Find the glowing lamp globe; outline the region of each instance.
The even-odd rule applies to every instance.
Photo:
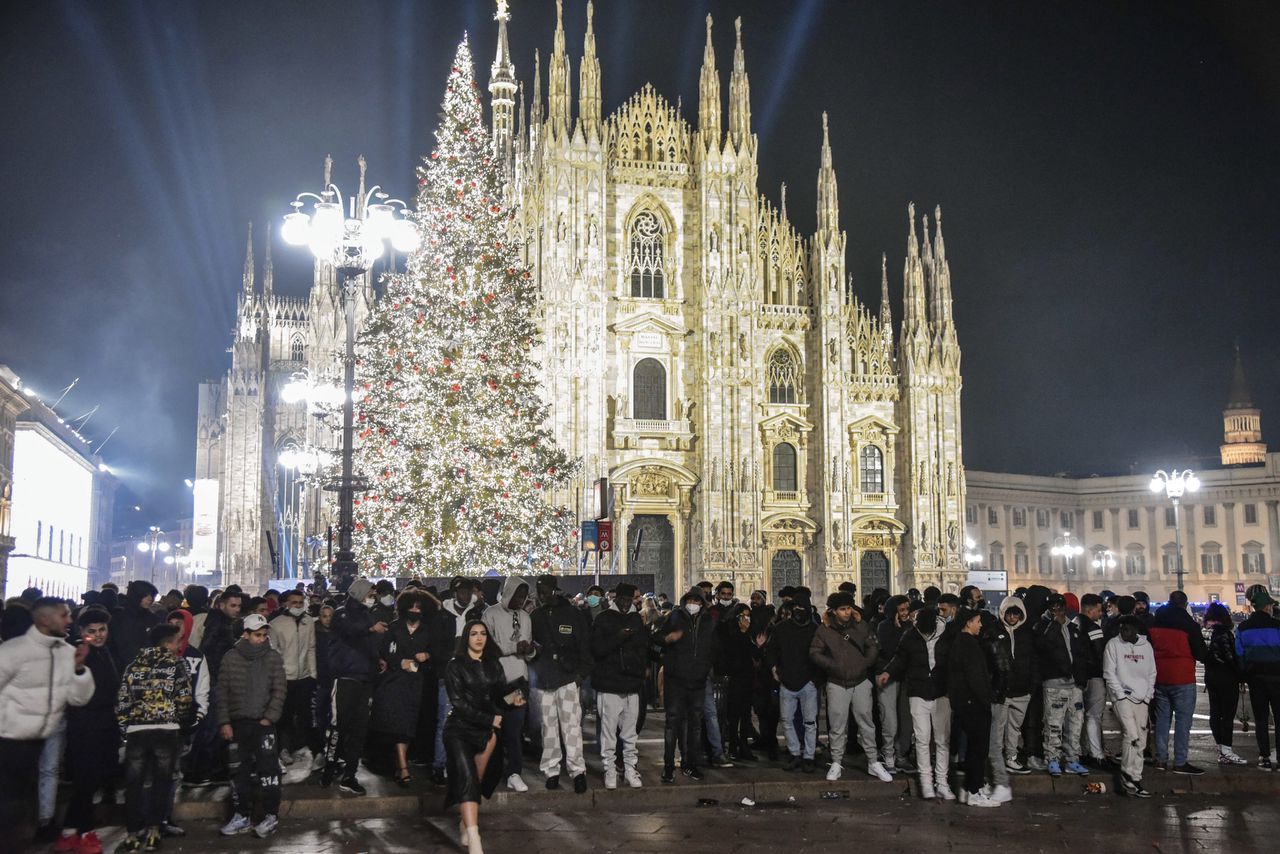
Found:
[[[281,237],[287,244],[297,246],[307,245],[310,240],[310,217],[304,213],[296,210],[292,213],[285,215],[283,225],[281,229]]]

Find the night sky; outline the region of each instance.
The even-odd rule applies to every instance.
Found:
[[[594,17],[607,113],[648,80],[695,120],[705,14],[712,12],[723,96],[727,97],[735,15],[742,17],[763,191],[775,201],[785,180],[791,220],[812,233],[822,110],[829,110],[850,270],[861,297],[876,306],[881,251],[889,254],[895,317],[899,321],[907,201],[925,211],[942,204],[963,361],[965,463],[970,469],[1086,473],[1193,463],[1215,454],[1236,338],[1273,448],[1280,417],[1277,318],[1280,86],[1276,15],[1262,4],[905,2],[600,0]],[[368,157],[370,179],[408,195],[415,162],[428,151],[448,65],[463,30],[470,31],[485,82],[497,32],[487,0],[419,2],[64,2],[7,5],[0,33],[4,262],[0,267],[0,357],[50,401],[79,376],[59,412],[73,418],[100,404],[85,433],[99,441],[119,425],[104,454],[144,509],[123,521],[148,525],[191,512],[183,480],[193,472],[196,383],[225,372],[248,221],[277,224],[296,192],[319,187],[324,154],[333,153],[337,183],[353,187],[357,154]],[[555,14],[552,0],[512,0],[512,50],[528,92],[535,46],[549,56]],[[306,252],[276,244],[276,289],[302,296],[311,281]],[[566,0],[565,14],[575,91],[585,23],[585,0]]]

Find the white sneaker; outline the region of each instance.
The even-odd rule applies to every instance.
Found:
[[[967,804],[970,796],[967,789],[961,787],[957,793],[957,799],[960,804]]]
[[[253,827],[250,818],[237,813],[232,816],[231,820],[220,829],[221,835],[228,836],[236,835],[248,832]]]
[[[625,780],[629,787],[634,788],[641,788],[643,784],[639,773],[634,769],[626,769],[624,773]]]
[[[274,833],[278,826],[278,819],[276,815],[268,814],[263,819],[258,825],[253,828],[253,834],[259,838],[265,838]]]
[[[969,794],[963,802],[972,807],[994,808],[1000,805],[997,801],[981,792]]]
[[[878,779],[883,782],[893,782],[892,774],[888,771],[882,763],[878,762],[869,763],[868,770],[868,774]]]
[[[842,775],[842,764],[834,762],[830,765],[826,775],[826,781],[833,782],[839,780]]]
[[[935,789],[931,784],[921,783],[920,788],[920,792],[922,799],[929,800],[935,799],[936,795]]]
[[[1013,801],[1011,787],[1007,785],[997,785],[992,788],[990,792],[984,792],[989,798],[999,804],[1007,803]]]
[[[936,787],[938,797],[943,800],[950,801],[956,800],[956,796],[948,784],[941,784]]]
[[[608,790],[613,790],[617,788],[617,773],[615,768],[611,767],[606,767],[604,771],[604,787]]]
[[[519,774],[513,774],[508,777],[507,784],[508,788],[515,792],[523,793],[528,791],[528,787]]]

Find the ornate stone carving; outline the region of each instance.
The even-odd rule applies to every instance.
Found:
[[[670,493],[671,479],[659,469],[654,467],[645,467],[631,477],[631,483],[636,496],[667,497]]]

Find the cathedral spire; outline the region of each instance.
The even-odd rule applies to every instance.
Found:
[[[780,219],[786,222],[787,218],[786,185],[786,183],[782,181],[780,189]]]
[[[699,108],[698,121],[704,144],[709,144],[719,149],[721,144],[721,100],[718,74],[715,63],[715,54],[712,42],[712,17],[709,13],[706,18],[706,39],[699,84]]]
[[[945,338],[944,344],[954,343],[954,330],[952,314],[952,300],[950,284],[949,266],[946,260],[941,223],[941,209],[938,205],[935,209],[935,237],[933,251],[933,267],[930,282],[932,286],[930,314],[938,330]]]
[[[253,294],[255,282],[255,267],[253,247],[253,228],[251,220],[248,225],[247,245],[244,266],[242,285],[243,293],[248,296]]]
[[[822,141],[820,167],[817,185],[817,222],[819,234],[827,238],[839,231],[838,193],[829,140],[828,115],[824,110],[822,117]]]
[[[272,230],[270,221],[268,221],[264,253],[263,280],[263,292],[265,296],[271,297],[273,289],[273,272],[272,249]]]
[[[739,151],[747,144],[751,137],[750,95],[748,78],[745,68],[745,59],[741,36],[741,17],[735,19],[736,43],[733,58],[733,66],[730,79],[729,102],[729,131],[735,147]]]
[[[563,0],[556,0],[557,20],[553,43],[553,52],[550,63],[549,94],[549,121],[551,126],[548,132],[554,137],[563,137],[568,135],[570,127],[570,65],[566,51],[566,42],[563,24]]]
[[[508,39],[507,26],[510,16],[508,0],[497,0],[497,10],[493,18],[498,22],[498,42],[488,87],[491,98],[492,141],[494,153],[505,164],[509,163],[512,151],[512,135],[517,84],[515,77],[515,68],[511,58]]]
[[[882,253],[882,273],[881,284],[880,321],[883,330],[890,331],[892,328],[892,318],[887,267],[887,254]]]
[[[928,319],[926,315],[926,306],[924,270],[920,255],[920,246],[916,232],[914,202],[908,205],[909,232],[907,254],[904,271],[904,314],[902,334],[902,342],[905,347],[908,340],[921,341],[928,336]]]
[[[535,139],[544,119],[539,51],[535,49],[535,69],[530,117],[530,133]]]
[[[593,27],[593,0],[587,0],[587,26],[584,38],[584,52],[580,70],[579,105],[579,125],[586,139],[599,139],[601,135],[601,78],[600,65],[596,52],[595,37]]]

